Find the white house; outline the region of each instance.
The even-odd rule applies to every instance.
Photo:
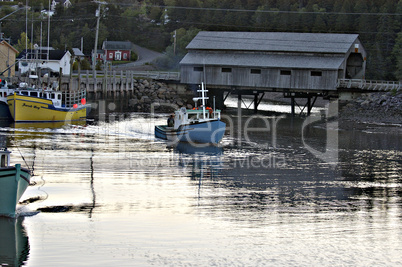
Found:
[[[53,72],[59,74],[61,68],[62,75],[70,75],[71,63],[71,55],[69,51],[59,50],[32,50],[28,49],[28,54],[26,50],[24,50],[18,55],[17,60],[19,60],[18,67],[21,74],[25,73],[29,71],[34,71],[38,69],[49,69]]]

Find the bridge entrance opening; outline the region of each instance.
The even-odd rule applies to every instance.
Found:
[[[361,53],[351,53],[347,60],[347,64],[345,78],[350,79],[359,79],[363,78],[364,74],[364,65],[363,67],[364,60]]]

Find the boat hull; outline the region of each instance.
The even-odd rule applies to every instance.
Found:
[[[12,218],[0,217],[0,258],[1,266],[24,266],[26,261],[27,261],[30,250],[29,246],[29,242],[26,230],[23,224],[24,217]]]
[[[58,108],[54,106],[51,100],[36,97],[20,95],[15,94],[7,97],[7,101],[10,113],[12,117],[15,122],[52,122],[73,121],[86,120],[86,106],[80,106],[82,107],[67,109],[69,108]]]
[[[179,141],[178,138],[178,131],[173,128],[174,127],[169,127],[165,125],[158,125],[156,126],[155,127],[155,137],[166,140],[176,142],[174,141]]]
[[[202,122],[186,125],[181,125],[178,129],[174,130],[173,128],[162,125],[155,126],[155,136],[162,139],[171,141],[175,141],[195,143],[210,143],[215,144],[219,143],[222,139],[225,131],[226,125],[225,123],[219,120],[212,121]]]
[[[3,101],[0,101],[0,120],[5,121],[11,121],[12,119],[11,112],[10,114],[9,108],[7,103]]]
[[[16,164],[14,167],[13,166],[0,168],[0,215],[4,216],[13,217],[15,216],[15,212],[16,206],[20,199],[23,194],[29,185],[31,176],[29,169],[21,168],[20,164]]]

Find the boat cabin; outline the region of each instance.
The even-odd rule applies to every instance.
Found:
[[[10,164],[10,157],[11,151],[8,151],[5,147],[5,149],[0,150],[0,167],[8,167]]]
[[[194,97],[193,100],[195,103],[195,108],[191,109],[186,109],[184,106],[175,112],[175,121],[174,128],[177,129],[182,125],[188,125],[200,123],[210,121],[216,120],[220,120],[220,110],[215,110],[215,102],[214,104],[214,108],[208,107],[206,106],[206,102],[209,98],[205,94],[209,91],[205,89],[204,83],[201,83],[200,89],[196,91],[202,94],[200,97]],[[197,107],[197,102],[201,99],[201,106]]]
[[[212,108],[206,107],[205,108],[201,107],[192,109],[187,109],[183,106],[182,108],[176,111],[175,112],[175,121],[174,128],[176,129],[180,127],[178,126],[185,125],[189,125],[198,123],[206,121],[216,120],[220,120],[220,110],[213,110]]]
[[[48,99],[52,101],[54,106],[57,107],[61,107],[62,105],[62,92],[54,91],[46,91],[34,89],[16,89],[14,92],[20,95],[42,98],[44,99]]]
[[[13,94],[14,90],[8,88],[8,84],[6,80],[2,80],[0,79],[1,80],[0,85],[0,100],[5,101],[6,101],[6,97],[9,95]]]
[[[0,100],[1,98],[4,102],[6,99],[6,98],[8,95],[12,95],[14,92],[14,90],[12,89],[0,88]]]

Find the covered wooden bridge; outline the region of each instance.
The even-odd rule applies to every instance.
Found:
[[[291,97],[293,110],[296,102],[296,98],[307,98],[308,114],[315,102],[310,100],[319,96],[329,96],[339,90],[339,79],[364,79],[366,66],[366,52],[357,34],[304,33],[266,32],[216,32],[202,31],[187,45],[188,53],[180,63],[181,84],[197,84],[204,82],[214,90],[215,95],[224,100],[228,93],[237,94],[240,100],[242,95],[254,95],[254,106],[256,110],[265,91],[283,91],[285,97]],[[223,92],[228,92],[225,97]]]

